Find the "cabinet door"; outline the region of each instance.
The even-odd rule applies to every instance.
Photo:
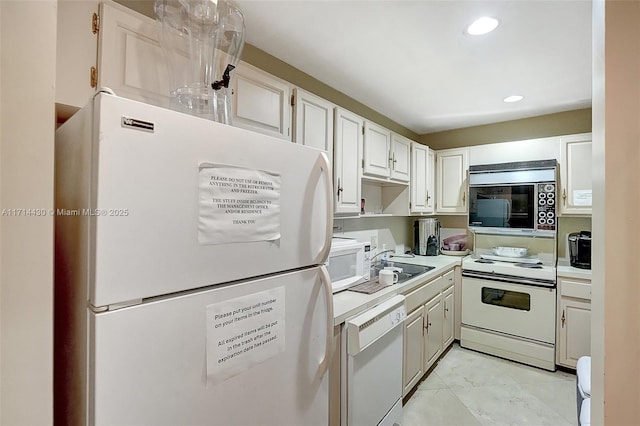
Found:
[[[561,138],[562,156],[560,168],[561,174],[560,182],[561,186],[558,196],[560,197],[560,212],[563,214],[581,214],[590,215],[592,211],[592,147],[591,134],[585,134],[565,137]]]
[[[577,361],[581,356],[590,355],[591,318],[590,303],[585,301],[562,297],[560,300],[560,312],[558,340],[558,363],[568,367],[575,368]]]
[[[424,356],[423,353],[424,345],[423,341],[424,337],[424,330],[423,326],[424,314],[424,307],[420,307],[407,316],[405,321],[404,336],[403,385],[403,396],[407,394],[420,379],[423,375]]]
[[[159,41],[159,26],[155,20],[117,4],[113,3],[100,3],[100,24],[98,53],[98,87],[108,87],[120,96],[163,107],[169,107],[169,96],[170,84],[168,68]]]
[[[399,181],[408,182],[410,181],[410,163],[411,141],[408,139],[396,134],[392,134],[391,141],[391,178]]]
[[[340,214],[360,214],[360,195],[361,187],[360,183],[359,166],[361,156],[363,120],[358,116],[344,109],[336,108],[335,113],[334,125],[335,132],[334,139],[335,143],[334,150],[334,197],[335,213]]]
[[[291,114],[290,97],[291,89],[288,83],[246,63],[241,62],[234,71],[232,98],[232,125],[287,140],[291,140],[290,130]]]
[[[411,178],[410,182],[411,190],[411,213],[433,213],[433,179],[434,171],[433,167],[435,159],[432,151],[426,146],[412,141],[411,150]]]
[[[92,31],[92,15],[99,13],[99,0],[85,1],[80,2],[72,0],[57,0],[57,16],[56,87],[56,103],[79,108],[84,106],[95,92],[96,88],[91,86],[91,68],[97,66],[98,35]]]
[[[443,326],[443,350],[453,343],[454,337],[454,319],[455,313],[454,290],[454,286],[452,285],[443,292],[444,313]]]
[[[435,153],[432,149],[428,149],[427,158],[427,181],[426,204],[426,209],[425,213],[435,213],[435,203],[436,199],[435,192],[435,166],[436,158]]]
[[[436,213],[467,213],[466,179],[468,168],[468,149],[466,148],[437,151],[436,155],[437,175],[437,194]]]
[[[334,116],[332,103],[298,88],[294,89],[294,99],[293,124],[294,128],[293,137],[293,141],[299,144],[325,151],[330,159],[333,159],[333,122]]]
[[[384,128],[373,123],[366,122],[364,133],[364,163],[363,174],[368,175],[385,178],[390,176],[390,167],[391,159],[390,155],[391,137],[391,132]]]
[[[425,304],[425,318],[424,322],[425,334],[425,347],[424,352],[425,372],[429,369],[438,358],[442,352],[443,332],[443,313],[444,315],[443,303],[441,294],[439,294]]]

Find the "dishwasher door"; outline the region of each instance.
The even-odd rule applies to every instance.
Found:
[[[382,424],[399,424],[402,413],[402,373],[403,351],[403,326],[406,315],[404,304],[404,296],[395,296],[353,318],[346,321],[346,351],[344,355],[346,359],[346,388],[346,414],[343,418],[343,424],[351,426],[368,426]]]

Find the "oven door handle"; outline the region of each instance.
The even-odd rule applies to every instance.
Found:
[[[489,274],[478,272],[473,271],[463,270],[461,275],[464,277],[488,280],[493,281],[510,283],[534,286],[548,288],[555,288],[557,284],[553,281],[529,279],[521,277],[507,276],[499,274]]]

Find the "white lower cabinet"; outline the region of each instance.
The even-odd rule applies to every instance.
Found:
[[[453,343],[454,337],[454,322],[455,310],[454,287],[450,285],[443,293],[443,307],[444,311],[443,316],[443,335],[442,339],[444,348],[448,347],[449,345]]]
[[[444,313],[442,295],[438,294],[425,305],[425,317],[424,321],[425,335],[425,351],[425,371],[430,368],[442,353],[443,349],[443,333]]]
[[[403,393],[405,396],[422,377],[424,372],[423,337],[424,311],[424,307],[422,306],[413,311],[405,320],[403,366]]]
[[[557,335],[556,364],[575,369],[577,361],[581,356],[590,355],[591,317],[591,284],[590,280],[558,277],[559,290]]]
[[[452,270],[420,286],[406,294],[405,307],[408,315],[405,321],[404,337],[403,372],[403,396],[406,396],[453,342],[455,304],[454,281],[454,271]]]

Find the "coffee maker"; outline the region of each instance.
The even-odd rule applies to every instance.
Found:
[[[414,254],[426,256],[438,256],[440,252],[439,248],[440,244],[440,220],[433,218],[426,218],[424,219],[417,219],[414,223]]]
[[[568,236],[570,260],[570,266],[583,269],[591,269],[591,231],[580,231],[575,233],[570,233]]]

